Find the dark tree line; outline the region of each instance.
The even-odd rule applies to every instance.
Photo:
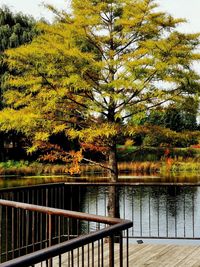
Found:
[[[195,131],[199,129],[199,126],[197,122],[197,117],[198,103],[193,102],[192,104],[191,102],[191,108],[190,109],[182,106],[172,105],[170,105],[166,108],[161,108],[154,110],[144,119],[142,123],[148,123],[152,125],[162,126],[162,127],[171,129],[172,130],[178,132],[186,131],[187,130],[191,131]]]
[[[0,8],[0,50],[1,52],[5,50],[5,49],[17,47],[22,44],[31,42],[33,38],[37,33],[37,31],[35,25],[35,21],[32,17],[19,13],[14,14],[8,7],[4,7]]]
[[[5,107],[3,96],[3,92],[6,88],[5,87],[5,82],[10,73],[9,73],[7,65],[5,62],[5,57],[4,50],[11,48],[15,48],[21,45],[26,43],[30,43],[34,37],[38,34],[38,30],[36,28],[36,21],[32,17],[25,15],[21,13],[13,13],[7,6],[0,8],[0,111]],[[16,147],[19,153],[18,147],[20,146],[19,141],[20,140],[19,135],[13,132],[6,133],[0,132],[0,160],[4,160],[7,153],[6,144],[12,143],[12,146]]]

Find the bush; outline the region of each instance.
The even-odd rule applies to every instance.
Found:
[[[190,146],[198,143],[199,135],[200,137],[200,132],[196,131],[197,132],[183,132],[179,133],[168,129],[157,126],[154,126],[149,128],[149,130],[145,136],[143,140],[143,145],[148,146],[154,146],[154,147],[170,145],[172,147],[188,147]]]
[[[200,131],[196,131],[192,132],[190,131],[176,132],[167,128],[161,127],[162,126],[151,125],[145,124],[147,125],[139,126],[134,126],[129,128],[128,130],[128,134],[132,136],[133,143],[137,145],[137,146],[141,146],[160,147],[164,147],[168,146],[173,147],[190,147],[191,145],[195,145],[199,143],[200,137]]]
[[[118,156],[119,161],[136,161],[140,162],[145,161],[152,161],[150,162],[164,160],[165,158],[166,147],[130,147],[127,149],[122,146],[121,146],[117,148]],[[168,157],[170,157],[176,159],[180,158],[184,160],[188,158],[194,158],[199,159],[200,157],[200,152],[198,149],[188,148],[169,148],[168,147],[169,151]]]

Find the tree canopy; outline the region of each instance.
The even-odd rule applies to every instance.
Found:
[[[4,108],[6,103],[3,98],[3,91],[5,88],[5,82],[9,72],[7,64],[5,61],[5,56],[4,51],[9,48],[14,48],[26,43],[30,43],[34,36],[38,35],[38,31],[35,26],[36,22],[33,18],[22,14],[23,13],[12,13],[10,9],[7,6],[0,8],[0,109]],[[10,133],[8,139],[8,134],[5,135],[4,133],[0,132],[0,158],[2,161],[5,157],[5,153],[4,146],[5,141],[12,137],[11,139],[13,140],[13,131],[11,135]],[[14,137],[20,136],[15,133]]]
[[[117,169],[116,148],[117,139],[121,135],[134,134],[134,127],[145,115],[148,110],[164,104],[176,102],[199,93],[199,77],[193,68],[193,62],[199,59],[198,47],[199,43],[199,34],[185,34],[177,31],[177,26],[186,21],[182,19],[176,19],[164,12],[159,11],[156,1],[152,0],[88,0],[84,1],[72,0],[70,12],[60,12],[49,6],[56,14],[57,20],[50,25],[41,23],[37,26],[44,33],[34,39],[31,44],[7,51],[9,68],[16,72],[9,78],[9,87],[4,96],[7,107],[0,113],[0,128],[5,131],[13,129],[22,132],[32,139],[32,146],[28,151],[33,151],[41,147],[41,144],[47,143],[52,134],[63,132],[70,138],[78,138],[83,149],[95,149],[103,152],[108,155],[111,180],[116,182],[118,175]]]
[[[12,13],[10,9],[7,6],[0,8],[0,63],[0,89],[2,90],[3,85],[6,77],[6,74],[8,71],[7,65],[4,59],[4,53],[3,53],[6,49],[18,47],[19,46],[26,43],[30,43],[32,41],[33,37],[37,35],[38,31],[35,26],[36,22],[33,18],[22,14],[23,13],[15,13],[17,14]],[[0,106],[2,109],[2,98],[1,100]]]
[[[33,18],[22,14],[23,13],[17,13],[15,14],[11,12],[9,8],[5,6],[5,7],[0,8],[0,51],[4,51],[4,50],[9,48],[13,48],[25,43],[31,42],[31,41],[36,34],[35,21]]]
[[[171,129],[172,130],[178,132],[186,131],[187,130],[194,131],[198,129],[197,117],[198,113],[198,109],[199,101],[198,101],[193,98],[189,98],[188,96],[187,101],[187,106],[185,106],[185,103],[177,104],[171,104],[166,107],[158,107],[158,108],[151,111],[144,120],[141,121],[142,126],[144,124],[156,125]]]

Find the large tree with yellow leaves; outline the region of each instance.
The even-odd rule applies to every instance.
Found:
[[[186,22],[182,19],[176,19],[169,15],[159,11],[155,0],[84,0],[86,1],[72,0],[70,12],[59,12],[49,5],[50,10],[55,12],[57,19],[51,25],[43,24],[38,25],[43,34],[37,37],[32,43],[7,52],[9,67],[15,71],[15,75],[10,76],[8,90],[3,94],[7,107],[0,113],[0,128],[5,131],[14,129],[23,133],[32,139],[32,146],[28,151],[33,151],[40,148],[41,143],[48,142],[51,135],[63,132],[70,138],[78,138],[83,149],[94,149],[105,152],[109,158],[107,167],[110,171],[110,179],[115,182],[118,178],[116,147],[118,136],[134,134],[134,127],[147,110],[155,108],[159,105],[180,101],[185,97],[195,95],[198,91],[198,76],[192,68],[194,61],[200,59],[197,50],[199,42],[199,34],[184,34],[176,31],[178,24]]]

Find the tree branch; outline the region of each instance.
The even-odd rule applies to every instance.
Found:
[[[94,161],[92,160],[86,159],[88,158],[84,158],[81,160],[83,160],[90,163],[94,165],[97,165],[101,167],[110,171],[112,171],[112,169],[105,165]]]

